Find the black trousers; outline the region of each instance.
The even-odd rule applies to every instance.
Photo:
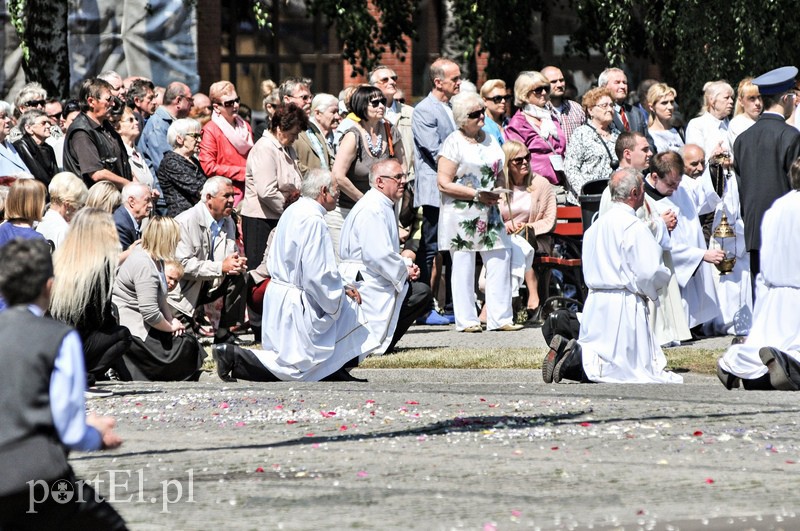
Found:
[[[36,531],[51,529],[80,531],[89,530],[106,530],[113,531],[126,530],[127,526],[122,518],[108,502],[98,496],[90,484],[78,481],[70,467],[66,472],[50,482],[47,488],[40,484],[34,484],[33,494],[28,487],[22,492],[0,497],[0,530],[7,531],[27,530]],[[50,488],[57,479],[67,480],[72,487],[72,498],[66,502],[57,502]],[[31,507],[31,500],[45,500],[32,506],[35,514],[28,513]]]
[[[247,270],[255,269],[262,263],[269,236],[273,229],[277,226],[278,220],[272,220],[242,216],[241,220],[243,236],[244,251],[247,259]]]
[[[222,297],[223,299],[223,307],[221,313],[219,325],[220,328],[229,328],[233,326],[244,322],[246,299],[246,282],[245,275],[226,275],[224,280],[220,285],[211,290],[211,283],[207,282],[203,284],[197,303],[198,308],[202,305],[215,301]]]
[[[419,316],[428,311],[433,295],[429,285],[419,281],[413,281],[409,283],[409,287],[401,307],[397,325],[391,342],[385,353],[391,353],[394,349],[395,345]]]
[[[85,363],[87,372],[97,376],[104,374],[107,370],[115,365],[130,348],[132,341],[130,331],[126,327],[112,323],[102,328],[91,332],[83,341]]]
[[[750,263],[751,285],[752,292],[753,304],[755,304],[756,296],[756,278],[760,270],[760,250],[749,250],[750,256]]]

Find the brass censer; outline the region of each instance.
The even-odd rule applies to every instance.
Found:
[[[729,223],[725,212],[723,211],[720,222],[713,232],[713,238],[719,241],[721,249],[725,250],[722,244],[722,240],[730,238],[735,238],[735,233],[732,226]],[[724,259],[719,263],[714,265],[722,275],[730,274],[733,270],[736,262],[736,257],[734,253],[730,253],[726,251]]]

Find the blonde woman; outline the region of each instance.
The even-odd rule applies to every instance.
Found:
[[[728,131],[728,143],[732,147],[737,137],[755,123],[763,110],[763,102],[757,86],[752,83],[753,77],[747,77],[740,82],[738,86],[736,103],[735,105],[734,118],[730,121]]]
[[[528,292],[527,306],[528,318],[536,320],[538,316],[540,303],[538,291],[538,281],[532,266],[535,250],[548,255],[552,246],[549,234],[555,228],[557,207],[555,193],[546,178],[531,171],[531,153],[525,145],[517,141],[507,141],[502,147],[505,157],[505,171],[511,193],[501,196],[500,209],[508,234],[517,235],[512,238],[512,254],[511,259],[513,290],[523,278]],[[526,231],[536,239],[523,239]],[[536,248],[532,247],[531,242],[536,242]]]
[[[73,217],[84,205],[88,196],[88,190],[83,181],[71,172],[62,172],[55,175],[49,184],[50,202],[50,207],[43,217],[41,222],[36,226],[36,231],[43,235],[50,243],[53,249],[57,249],[63,241],[68,231],[70,222]]]
[[[92,377],[103,376],[130,347],[131,337],[128,329],[119,325],[112,307],[111,294],[119,255],[121,250],[114,222],[111,214],[100,209],[87,207],[79,211],[74,217],[66,237],[54,256],[54,279],[50,309],[51,316],[76,328],[83,342],[86,370]]]
[[[109,181],[100,181],[93,184],[89,190],[85,207],[96,208],[111,213],[122,204],[122,198],[120,190],[113,184]]]
[[[733,88],[726,82],[721,80],[706,83],[704,87],[704,104],[699,116],[689,122],[686,129],[685,144],[695,144],[703,148],[707,159],[711,159],[727,154],[726,168],[730,165],[731,146],[728,141],[727,134],[729,123],[729,117],[734,107]]]
[[[12,185],[5,203],[5,222],[0,225],[0,246],[15,238],[21,237],[26,239],[43,238],[43,236],[34,230],[33,225],[41,220],[45,204],[46,189],[42,183],[33,179],[17,179]]]
[[[136,247],[119,269],[114,286],[112,299],[119,311],[120,323],[130,330],[132,337],[132,344],[124,359],[125,368],[119,372],[123,380],[170,381],[196,379],[206,353],[192,335],[185,335],[185,327],[172,313],[167,302],[168,285],[165,269],[165,261],[172,260],[180,238],[180,227],[173,218],[156,216],[151,220],[143,232],[141,245]]]
[[[649,109],[648,131],[653,139],[657,153],[670,150],[678,152],[683,145],[684,141],[677,129],[672,126],[676,94],[675,89],[663,83],[656,83],[649,88],[646,98]]]

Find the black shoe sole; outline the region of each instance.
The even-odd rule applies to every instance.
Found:
[[[773,347],[762,347],[759,351],[759,356],[768,369],[769,373],[770,383],[775,389],[786,391],[797,391],[798,387],[789,377],[781,364],[778,360],[776,354],[778,350]]]
[[[731,390],[740,386],[740,378],[728,372],[721,368],[718,361],[717,366],[717,375],[722,384],[724,385],[727,390]]]
[[[555,368],[563,356],[564,350],[568,343],[567,339],[559,335],[555,335],[550,342],[550,350],[545,357],[542,364],[542,375],[544,383],[553,383],[553,376]]]

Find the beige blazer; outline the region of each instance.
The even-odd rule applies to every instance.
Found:
[[[212,287],[220,284],[225,279],[222,270],[222,263],[226,257],[237,251],[234,221],[229,217],[223,218],[222,226],[216,239],[212,242],[208,211],[206,206],[202,201],[178,215],[175,219],[179,223],[181,236],[176,252],[176,259],[181,262],[185,270],[184,276],[178,287],[169,294],[169,302],[172,307],[188,316],[193,316],[202,286],[204,282],[213,282]]]

